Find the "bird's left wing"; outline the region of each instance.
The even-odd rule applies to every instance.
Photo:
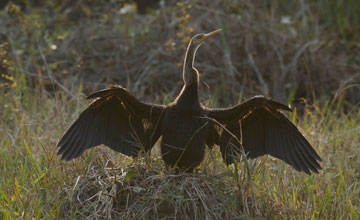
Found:
[[[283,114],[275,109],[271,109],[264,107],[260,107],[251,111],[240,120],[225,127],[228,129],[223,131],[220,147],[224,161],[228,164],[233,163],[234,159],[240,154],[241,146],[243,147],[244,151],[248,158],[255,158],[263,155],[268,154],[284,161],[291,165],[297,170],[310,174],[310,170],[316,173],[321,167],[317,161],[321,161],[321,159],[310,144],[292,122]]]
[[[262,96],[256,96],[244,102],[232,107],[226,108],[218,108],[210,109],[204,108],[207,112],[208,117],[215,119],[218,123],[225,124],[229,124],[242,118],[246,115],[251,111],[257,108],[265,106],[269,108],[276,109],[284,110],[287,111],[291,111],[291,109],[287,106],[282,104],[266,98]]]

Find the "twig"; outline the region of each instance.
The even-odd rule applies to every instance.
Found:
[[[69,90],[58,81],[56,79],[53,75],[53,73],[51,69],[49,67],[46,58],[43,53],[39,43],[37,39],[37,46],[41,57],[45,65],[48,77],[51,79],[54,92],[56,98],[54,83],[55,84],[60,87],[63,91],[73,98],[79,103],[80,101],[80,99],[69,91]]]
[[[248,57],[249,61],[255,72],[259,81],[264,89],[263,88],[263,93],[264,91],[265,95],[269,95],[269,90],[268,86],[263,78],[261,73],[256,65],[256,64],[251,53],[248,53]]]

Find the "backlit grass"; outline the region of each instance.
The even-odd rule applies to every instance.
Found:
[[[313,104],[313,108],[305,113],[303,117],[292,116],[323,159],[322,165],[323,169],[319,175],[307,175],[296,171],[284,162],[268,157],[241,163],[234,167],[225,168],[218,149],[208,150],[206,158],[197,170],[199,177],[192,175],[183,177],[199,185],[201,191],[202,183],[208,183],[212,193],[213,203],[223,204],[225,209],[234,211],[233,216],[243,215],[271,219],[359,219],[360,195],[359,179],[360,159],[360,112],[357,107],[344,114],[336,101]],[[154,150],[150,161],[147,165],[141,158],[133,161],[104,147],[100,147],[86,151],[81,158],[68,162],[62,162],[56,154],[55,144],[71,123],[88,104],[79,103],[60,92],[53,98],[40,89],[36,91],[2,93],[0,99],[1,118],[0,143],[0,219],[32,219],[84,218],[73,200],[72,191],[77,184],[77,178],[88,180],[90,171],[103,175],[106,164],[110,160],[114,167],[123,168],[117,175],[135,169],[137,177],[141,179],[141,170],[146,169],[151,170],[151,174],[147,173],[143,178],[150,178],[154,175],[174,185],[174,191],[157,189],[161,191],[158,195],[164,200],[175,201],[182,199],[182,190],[176,191],[176,187],[180,187],[182,182],[173,182],[166,172],[159,157],[157,145]],[[142,189],[145,181],[134,181],[123,185],[132,189]],[[126,213],[126,209],[120,209],[121,216],[129,218],[139,209],[133,207],[133,213]],[[136,192],[129,190],[137,196],[131,198],[146,201],[150,198]],[[126,178],[132,178],[132,174]],[[78,96],[82,97],[79,91]]]

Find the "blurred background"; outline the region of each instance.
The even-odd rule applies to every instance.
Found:
[[[210,1],[192,0],[177,1],[167,0],[108,0],[104,1],[86,0],[14,0],[10,1],[2,0],[0,6],[0,31],[1,87],[11,89],[25,86],[17,83],[21,81],[30,89],[45,88],[49,96],[59,89],[75,98],[71,88],[81,85],[85,93],[105,87],[109,84],[121,84],[143,100],[161,103],[169,102],[182,88],[182,64],[186,46],[190,38],[197,33],[206,33],[219,28],[223,29],[222,33],[209,41],[199,50],[196,60],[196,68],[201,72],[201,81],[202,99],[213,98],[217,105],[224,106],[237,103],[243,98],[258,94],[263,94],[279,101],[310,103],[316,100],[328,100],[334,97],[342,100],[343,107],[346,111],[350,106],[358,105],[360,101],[360,38],[359,34],[360,22],[360,5],[357,0],[337,1],[320,0],[316,1],[306,0],[297,1],[263,0],[252,1],[228,0],[214,0]]]

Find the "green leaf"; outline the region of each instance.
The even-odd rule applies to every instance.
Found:
[[[139,193],[142,191],[146,190],[145,189],[141,187],[134,187],[133,190],[134,192]]]
[[[126,175],[125,178],[126,181],[129,182],[134,174],[136,173],[136,170],[133,168],[129,170]]]

